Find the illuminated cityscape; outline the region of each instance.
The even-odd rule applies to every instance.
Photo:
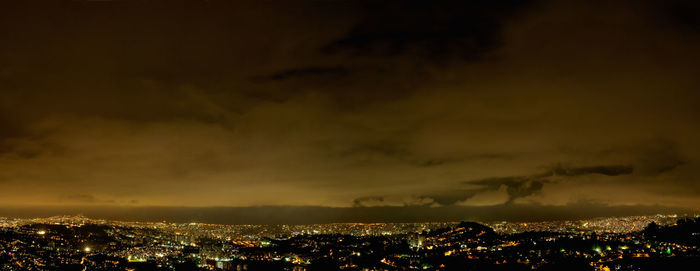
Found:
[[[651,271],[700,270],[700,0],[0,0],[0,271],[251,271],[262,270],[309,271],[493,271]]]
[[[478,223],[474,222],[433,223],[347,223],[300,225],[222,225],[198,223],[138,222],[109,221],[78,216],[62,216],[28,219],[0,218],[0,269],[5,270],[463,270],[470,267],[479,270],[630,270],[654,270],[660,265],[681,265],[700,262],[700,218],[674,215],[646,216],[599,218],[575,221]]]

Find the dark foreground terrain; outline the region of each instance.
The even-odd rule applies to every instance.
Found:
[[[7,270],[458,270],[695,270],[700,264],[700,218],[683,218],[667,225],[657,225],[654,221],[642,230],[622,233],[583,231],[574,227],[560,231],[525,231],[513,233],[496,232],[491,227],[472,222],[445,224],[379,225],[334,224],[310,226],[221,226],[191,223],[187,224],[110,222],[80,218],[22,221],[7,220],[0,230],[0,270]]]

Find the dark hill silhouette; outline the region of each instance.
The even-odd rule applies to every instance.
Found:
[[[682,218],[684,219],[679,219],[675,225],[664,226],[660,226],[653,222],[648,225],[643,231],[644,237],[650,240],[669,242],[695,246],[700,245],[700,218]]]

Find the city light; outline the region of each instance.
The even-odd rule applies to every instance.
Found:
[[[126,270],[130,264],[154,264],[168,267],[179,262],[189,262],[209,270],[243,269],[249,264],[275,263],[285,265],[291,270],[303,271],[317,259],[330,259],[344,269],[365,268],[369,270],[398,269],[438,270],[456,260],[468,262],[485,261],[496,265],[515,264],[535,270],[548,264],[554,255],[563,260],[580,260],[596,270],[606,270],[612,263],[634,259],[655,259],[659,261],[676,257],[693,257],[700,254],[697,246],[688,245],[695,231],[688,233],[689,237],[659,242],[651,231],[672,230],[679,225],[694,225],[700,229],[700,220],[694,216],[654,215],[646,216],[612,217],[567,221],[529,222],[496,222],[488,223],[466,222],[412,223],[346,223],[291,225],[227,225],[196,223],[141,222],[106,221],[79,216],[68,216],[28,219],[0,219],[0,231],[9,236],[32,241],[21,243],[0,238],[0,257],[10,257],[16,260],[0,266],[8,270],[25,270],[18,267],[57,265],[71,262],[93,270]],[[48,232],[47,228],[51,229],[51,238],[43,236]],[[1,252],[3,248],[13,247],[12,251]],[[104,257],[99,262],[92,257]],[[93,237],[99,235],[101,244]],[[87,244],[77,248],[74,244]]]

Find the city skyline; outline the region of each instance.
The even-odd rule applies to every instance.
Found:
[[[700,5],[694,1],[679,0],[663,1],[365,1],[303,0],[295,1],[155,0],[91,1],[43,0],[33,1],[0,1],[0,216],[22,217],[79,214],[127,219],[183,221],[197,219],[227,223],[265,223],[462,221],[467,219],[542,220],[697,212],[700,208],[700,76]]]
[[[80,216],[58,216],[32,219],[0,218],[0,266],[5,270],[114,270],[190,271],[213,270],[217,271],[268,270],[310,271],[349,270],[377,271],[402,270],[612,270],[657,270],[661,267],[686,270],[698,264],[698,232],[700,220],[697,216],[655,215],[526,223],[497,222],[493,223],[462,222],[422,223],[347,223],[292,225],[222,225],[201,223],[131,222],[97,219]]]

